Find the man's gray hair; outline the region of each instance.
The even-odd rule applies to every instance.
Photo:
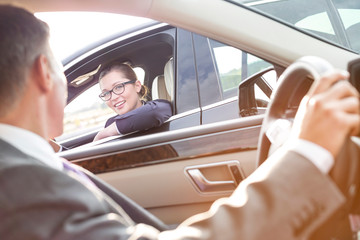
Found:
[[[49,28],[47,24],[37,18],[31,13],[24,9],[9,5],[0,5],[0,117],[4,116],[8,110],[15,106],[18,98],[24,93],[26,84],[27,75],[32,67],[36,59],[42,54],[48,55],[48,50]]]

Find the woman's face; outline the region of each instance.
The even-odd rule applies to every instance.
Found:
[[[141,106],[142,104],[138,95],[141,89],[141,84],[139,80],[134,83],[126,84],[124,85],[125,89],[123,93],[119,95],[117,95],[111,92],[111,97],[106,103],[109,107],[115,111],[118,115],[124,114]],[[125,78],[121,72],[116,70],[113,70],[104,76],[99,82],[100,86],[102,92],[110,91],[117,85],[121,83],[127,82],[134,79],[129,79]]]

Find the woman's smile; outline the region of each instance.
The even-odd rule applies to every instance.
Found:
[[[114,105],[115,108],[119,109],[123,108],[126,101],[127,100],[123,100],[119,102]]]

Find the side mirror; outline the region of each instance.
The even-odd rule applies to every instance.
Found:
[[[259,114],[258,107],[267,107],[267,102],[261,99],[257,99],[255,95],[255,84],[261,89],[266,96],[270,98],[271,92],[272,94],[272,89],[263,78],[263,75],[268,72],[272,71],[275,69],[272,67],[261,71],[253,75],[242,81],[239,85],[238,97],[239,113],[241,117],[251,116]]]

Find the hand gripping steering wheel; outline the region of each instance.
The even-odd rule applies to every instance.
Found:
[[[273,148],[282,144],[276,142],[287,138],[281,137],[281,133],[284,129],[284,125],[291,127],[291,123],[294,118],[301,100],[305,95],[309,89],[313,81],[321,77],[322,74],[332,69],[331,65],[321,58],[310,56],[306,56],[296,61],[286,69],[279,79],[279,83],[277,88],[273,93],[271,101],[265,114],[260,134],[258,147],[257,166],[261,165],[271,154]],[[360,196],[359,192],[360,178],[360,150],[358,137],[349,137],[346,141],[340,153],[335,162],[335,165],[329,174],[347,199],[346,207],[344,205],[344,212],[355,212],[359,214]]]

